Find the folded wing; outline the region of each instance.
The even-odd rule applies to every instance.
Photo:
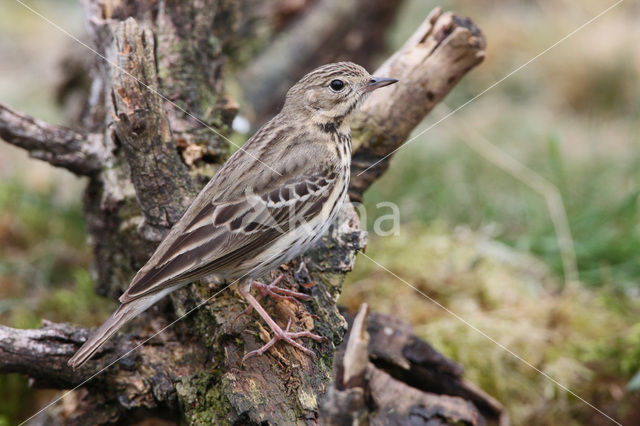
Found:
[[[251,188],[245,188],[241,197],[236,197],[232,201],[208,200],[197,199],[163,242],[145,266],[138,272],[127,291],[121,296],[120,301],[125,303],[179,282],[195,280],[206,275],[226,270],[241,262],[254,256],[291,229],[308,221],[320,213],[336,182],[337,173],[320,161],[311,167],[303,162],[285,175],[273,174],[271,181],[264,182],[257,193]]]

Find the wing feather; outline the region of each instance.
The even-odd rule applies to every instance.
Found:
[[[290,229],[320,213],[333,188],[338,175],[332,170],[326,170],[328,163],[317,162],[311,170],[305,170],[302,164],[295,170],[289,172],[286,181],[277,175],[272,177],[272,182],[262,186],[259,195],[246,190],[247,197],[225,202],[218,200],[203,202],[197,199],[172,230],[145,266],[141,269],[120,299],[123,303],[158,290],[167,285],[196,279],[226,268],[252,257],[276,240]]]

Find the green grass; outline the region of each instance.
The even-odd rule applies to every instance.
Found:
[[[399,204],[402,220],[419,220],[426,225],[436,219],[444,221],[451,227],[463,223],[475,229],[491,228],[494,237],[520,250],[536,254],[547,263],[558,276],[562,276],[562,266],[556,235],[543,197],[472,152],[461,141],[451,138],[445,147],[428,145],[428,141],[416,141],[415,145],[400,151],[387,174],[365,194],[365,205],[368,213],[374,212],[368,223],[373,223],[379,202],[390,201]],[[640,153],[625,158],[600,158],[582,162],[568,161],[563,153],[561,139],[556,136],[548,136],[528,159],[530,166],[556,185],[562,194],[574,241],[580,276],[584,282],[595,285],[612,284],[624,287],[637,286],[640,273],[640,264],[635,259],[640,250],[640,216],[638,211],[640,171]]]
[[[28,382],[26,378],[19,374],[6,374],[0,376],[0,426],[8,426],[16,424],[20,414],[28,408],[33,394],[32,390],[28,386]]]

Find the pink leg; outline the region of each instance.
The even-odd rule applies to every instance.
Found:
[[[257,299],[252,296],[249,291],[250,286],[240,286],[239,291],[241,294],[266,322],[274,333],[274,335],[271,340],[259,349],[249,352],[243,357],[242,362],[254,355],[261,355],[278,341],[283,340],[311,356],[315,356],[314,352],[294,340],[302,337],[308,337],[320,342],[325,339],[308,331],[298,332],[290,332],[291,318],[285,330],[282,329],[269,315],[259,303]]]
[[[275,299],[282,300],[296,301],[297,299],[308,300],[314,299],[312,297],[306,294],[278,287],[277,285],[284,277],[283,273],[267,285],[254,280],[251,284],[251,287],[257,288],[260,294],[257,299],[257,301],[261,300],[264,296],[269,296]],[[249,314],[252,310],[254,308],[250,305],[234,318],[233,325],[241,316]]]
[[[257,281],[252,282],[252,287],[257,288],[262,296],[270,296],[277,299],[283,299],[293,301],[296,299],[309,300],[313,299],[312,297],[306,294],[278,287],[277,285],[284,277],[283,273],[273,281],[267,285],[261,283]]]

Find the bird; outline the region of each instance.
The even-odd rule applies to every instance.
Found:
[[[314,353],[296,340],[305,337],[319,340],[323,338],[308,331],[290,332],[291,319],[284,330],[274,321],[249,291],[256,287],[262,295],[284,298],[309,299],[309,295],[277,287],[280,277],[268,285],[255,281],[270,271],[304,253],[327,231],[346,198],[350,178],[351,144],[350,122],[354,112],[373,90],[396,83],[397,79],[372,76],[361,66],[351,62],[338,62],[321,66],[305,75],[288,90],[281,111],[263,126],[238,150],[223,165],[196,197],[180,219],[174,225],[147,262],[135,275],[125,292],[119,298],[121,305],[88,339],[67,363],[74,369],[81,367],[127,322],[173,291],[206,276],[228,282],[239,281],[238,292],[248,303],[248,310],[255,309],[272,330],[273,338],[262,347],[246,354],[243,359],[261,354],[278,341],[283,340],[310,355]]]

